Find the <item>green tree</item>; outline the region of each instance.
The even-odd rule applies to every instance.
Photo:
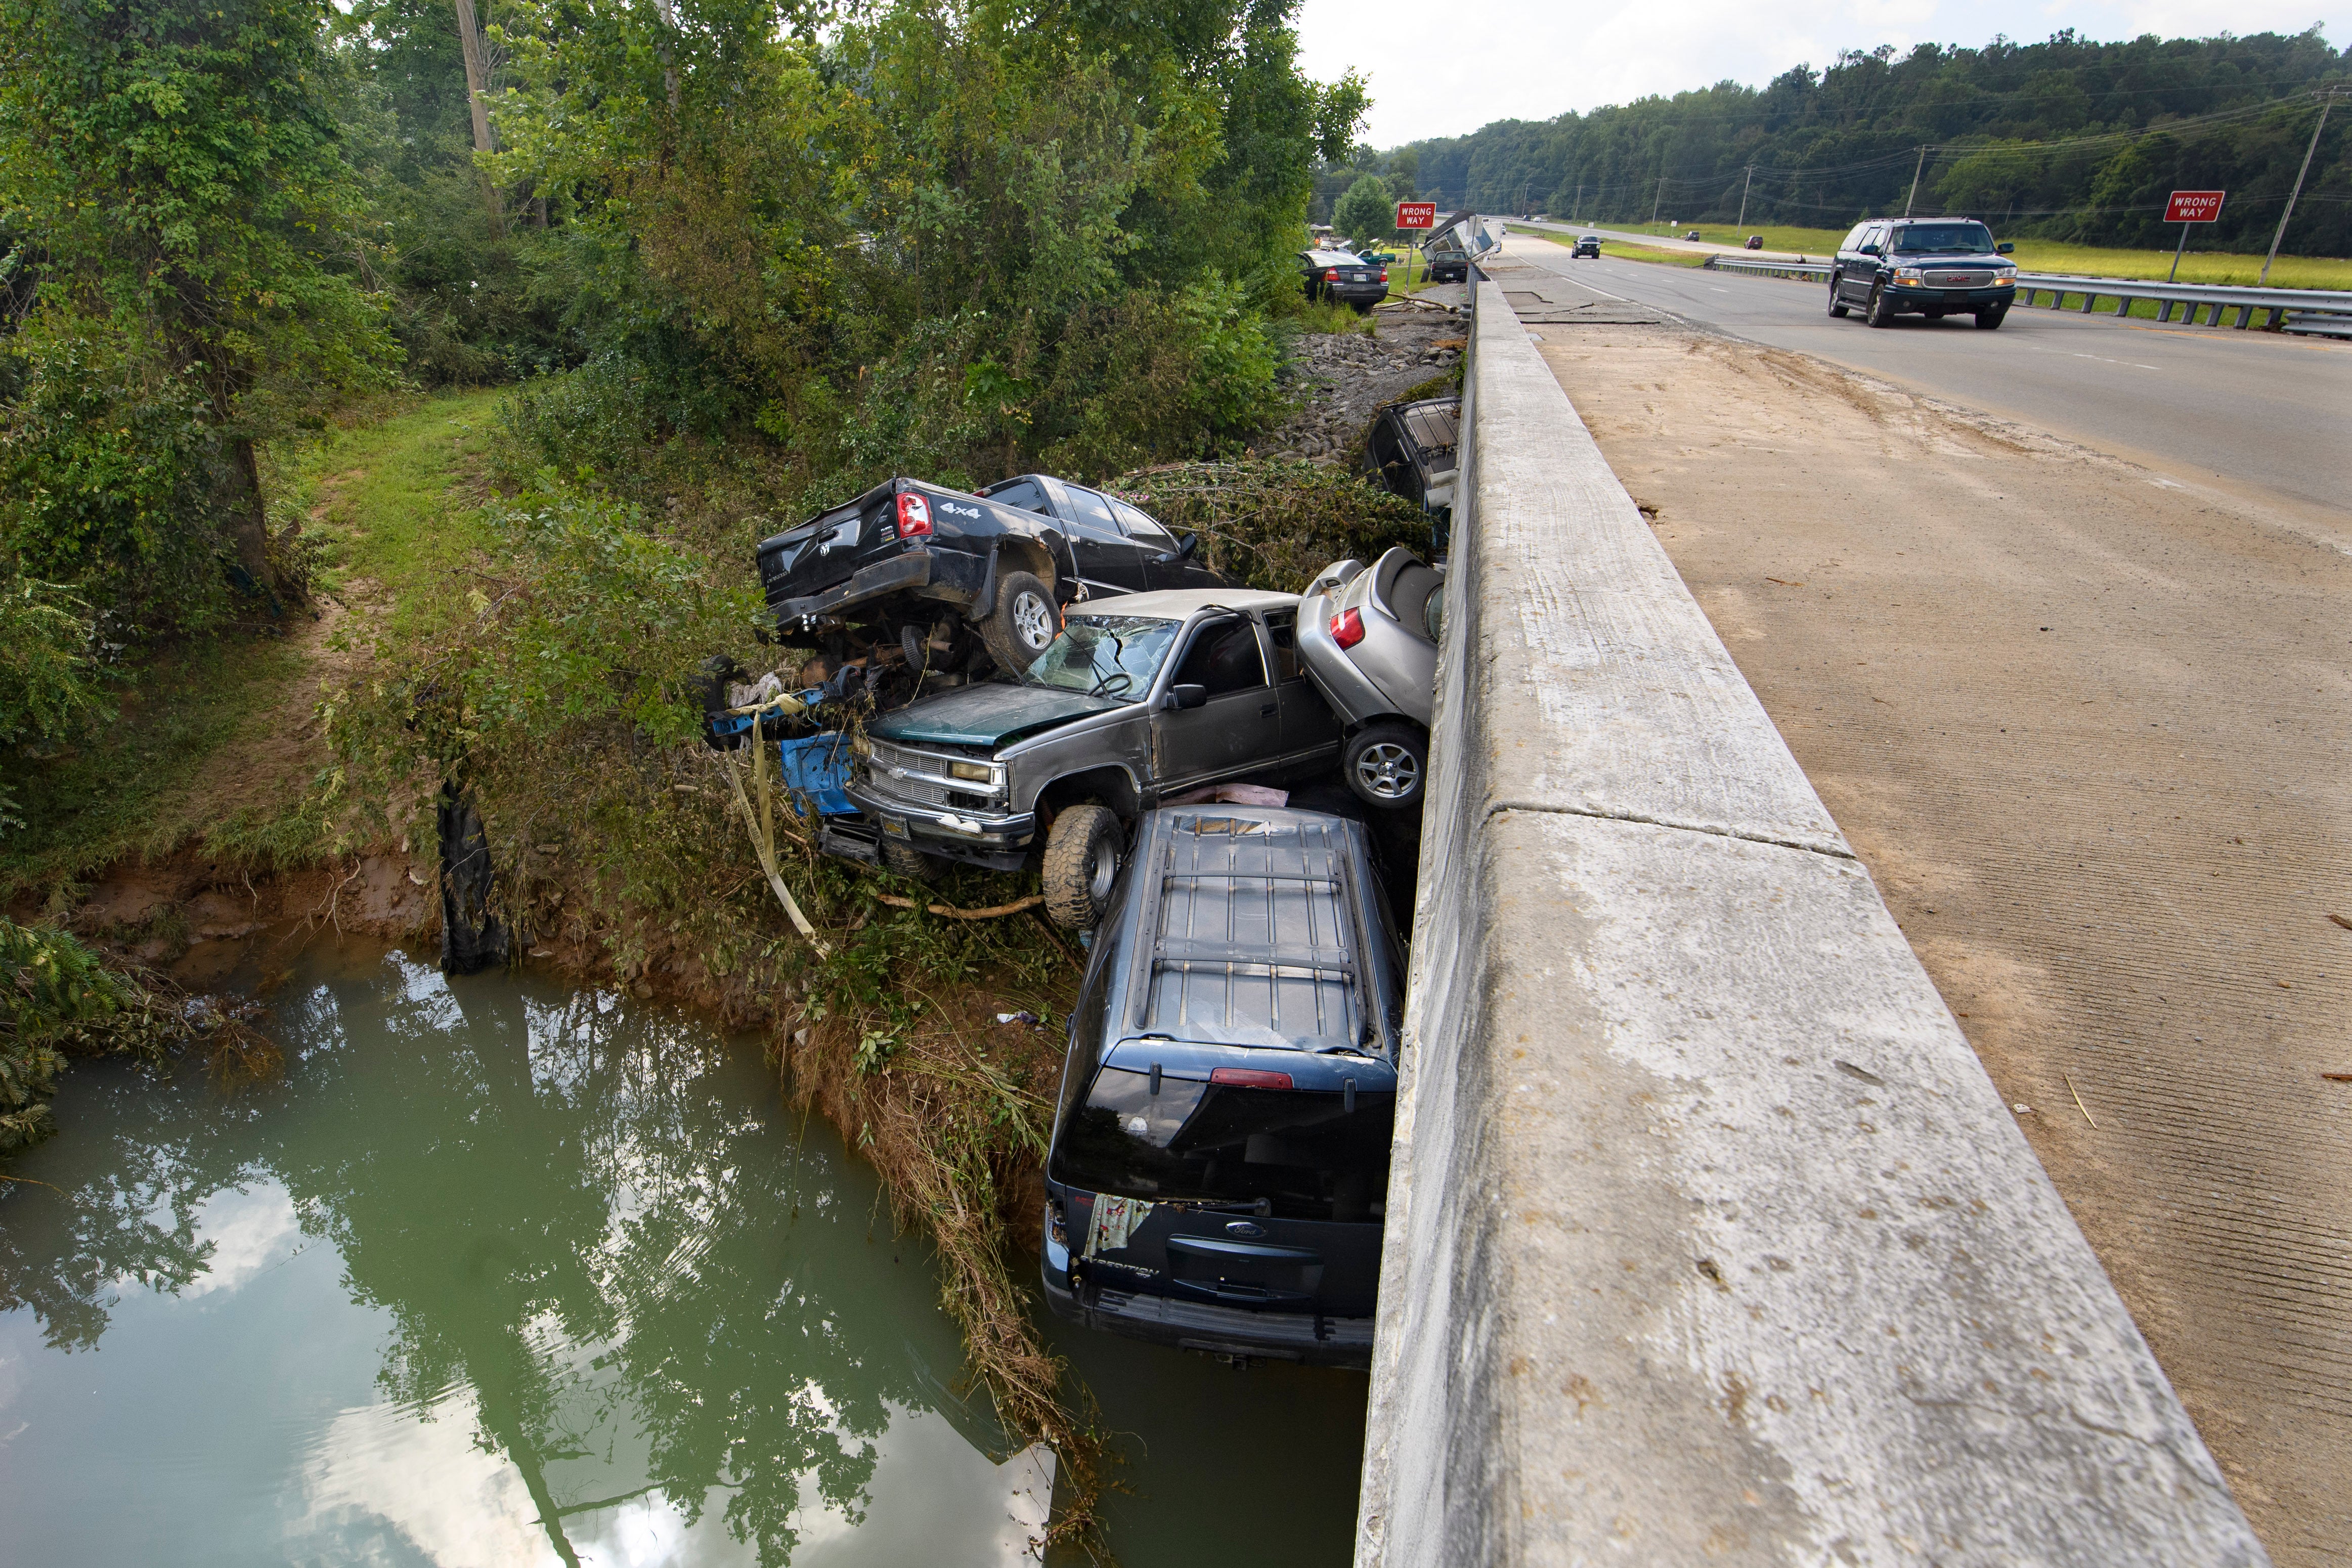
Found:
[[[381,380],[390,353],[380,304],[362,281],[370,258],[352,232],[358,203],[327,89],[335,68],[320,48],[324,0],[222,0],[204,8],[172,0],[0,0],[0,225],[18,235],[39,276],[30,317],[12,347],[38,369],[73,353],[108,363],[111,405],[152,407],[160,395],[191,396],[194,421],[219,443],[216,454],[180,442],[173,464],[202,463],[205,475],[175,485],[172,527],[221,536],[252,583],[271,582],[255,442],[320,413],[330,397]],[[144,510],[151,481],[124,490],[89,489],[86,538],[139,554],[157,526]],[[11,522],[40,531],[55,514],[12,507]],[[16,446],[38,465],[61,435]],[[12,405],[5,417],[20,434],[27,415]]]
[[[1363,245],[1389,238],[1394,232],[1394,202],[1388,184],[1379,176],[1368,174],[1359,178],[1335,205],[1332,222],[1334,230]]]

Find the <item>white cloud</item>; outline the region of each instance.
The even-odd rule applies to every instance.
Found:
[[[1979,47],[1998,34],[2034,42],[2067,26],[2097,39],[2301,31],[2318,20],[2339,48],[2352,35],[2352,0],[2141,0],[2115,4],[1992,0],[1990,5],[1897,5],[1891,0],[1835,0],[1812,9],[1757,5],[1750,0],[1662,0],[1638,6],[1560,5],[1538,0],[1465,0],[1442,6],[1395,0],[1304,0],[1299,17],[1303,65],[1309,74],[1327,80],[1352,65],[1370,76],[1374,105],[1364,139],[1381,148],[1423,137],[1461,134],[1499,119],[1539,120],[1654,93],[1667,94],[1727,79],[1756,87],[1799,63],[1825,67],[1841,50],[1892,44],[1901,51],[1922,40]]]
[[[214,1247],[205,1272],[179,1292],[186,1300],[237,1289],[265,1270],[282,1264],[304,1244],[295,1210],[286,1188],[272,1181],[255,1183],[250,1190],[226,1189],[205,1199],[197,1211],[196,1229],[199,1238]]]

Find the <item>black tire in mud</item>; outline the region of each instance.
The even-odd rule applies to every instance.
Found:
[[[1025,669],[1060,633],[1063,618],[1051,591],[1035,575],[1016,570],[998,578],[991,614],[977,626],[983,643],[999,669],[1009,675]]]
[[[1423,800],[1428,772],[1427,738],[1415,725],[1395,721],[1382,721],[1370,724],[1349,738],[1342,751],[1341,772],[1348,787],[1360,798],[1372,805],[1388,810],[1418,809]]]
[[[943,877],[948,868],[947,863],[886,835],[879,839],[879,855],[884,868],[892,873],[927,885],[936,883]]]
[[[1047,916],[1057,925],[1071,931],[1091,931],[1108,911],[1108,900],[1124,847],[1124,833],[1118,816],[1105,805],[1087,804],[1066,808],[1055,816],[1049,830],[1042,868],[1042,885]]]

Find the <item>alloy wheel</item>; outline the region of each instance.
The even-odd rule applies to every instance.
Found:
[[[1411,795],[1419,784],[1419,763],[1409,749],[1395,742],[1383,742],[1366,747],[1357,760],[1356,770],[1365,792],[1382,800],[1400,800]]]
[[[1016,633],[1024,646],[1036,652],[1041,652],[1053,642],[1055,635],[1054,619],[1050,606],[1036,595],[1024,592],[1016,598],[1013,610],[1013,619]]]

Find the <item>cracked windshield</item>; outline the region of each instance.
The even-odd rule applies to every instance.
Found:
[[[1149,686],[1181,623],[1160,618],[1102,616],[1070,617],[1063,632],[1022,676],[1025,683],[1094,695],[1140,695]]]

